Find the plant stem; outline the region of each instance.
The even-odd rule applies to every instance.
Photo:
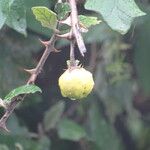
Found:
[[[74,50],[75,45],[75,41],[73,39],[70,43],[70,65],[71,67],[75,67],[76,66],[75,55],[74,51],[75,49]]]
[[[34,71],[32,72],[30,77],[28,81],[27,80],[27,84],[29,84],[34,83],[37,77],[41,71],[49,55],[53,50],[54,52],[54,47],[53,47],[56,40],[57,39],[56,34],[57,33],[54,33],[51,38],[48,42],[45,42],[46,49],[45,50],[40,60],[35,69],[33,69]],[[24,94],[21,98],[20,96],[13,98],[15,99],[11,99],[13,100],[8,104],[4,114],[0,120],[0,128],[5,130],[8,131],[9,131],[6,126],[6,121],[7,121],[9,117],[12,113],[16,107],[19,103],[19,102],[23,101],[27,94]]]
[[[38,75],[41,71],[49,55],[53,50],[54,48],[54,44],[57,38],[55,34],[53,34],[51,38],[47,43],[46,45],[45,43],[46,48],[38,64],[37,65],[33,74],[31,74],[31,76],[28,81],[27,84],[34,83]]]
[[[80,51],[81,55],[84,56],[84,54],[86,51],[86,49],[82,36],[80,32],[79,26],[78,19],[77,7],[76,0],[68,0],[71,8],[71,16],[70,14],[71,20],[72,34],[73,37],[75,37],[76,41]]]
[[[83,39],[79,30],[78,19],[78,15],[77,11],[76,0],[68,0],[69,3],[71,8],[71,16],[70,14],[71,20],[71,29],[70,33],[66,35],[61,37],[61,36],[58,37],[56,31],[54,34],[53,34],[50,40],[46,42],[42,42],[46,47],[44,52],[42,56],[35,69],[29,70],[25,70],[28,71],[30,74],[31,72],[31,75],[26,84],[30,84],[35,82],[43,67],[49,55],[52,51],[55,51],[56,53],[56,49],[54,48],[54,44],[57,39],[57,38],[68,38],[66,39],[70,40],[70,62],[73,67],[76,66],[75,56],[74,51],[75,42],[77,42],[77,44],[82,55],[83,57],[86,50],[85,45],[83,41]],[[8,103],[6,109],[5,107],[5,112],[1,118],[0,121],[0,128],[3,129],[7,131],[9,131],[6,126],[6,122],[11,114],[12,114],[14,110],[17,106],[19,103],[23,101],[27,94],[25,94],[21,96],[20,95],[12,99],[10,103]],[[61,2],[61,0],[58,1]]]

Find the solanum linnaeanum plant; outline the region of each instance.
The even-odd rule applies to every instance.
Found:
[[[71,99],[72,100],[76,100],[84,98],[88,96],[92,90],[94,86],[94,83],[92,73],[88,71],[82,67],[78,66],[72,67],[68,67],[68,69],[60,76],[59,81],[59,85],[61,92],[61,94],[65,97],[67,97]]]

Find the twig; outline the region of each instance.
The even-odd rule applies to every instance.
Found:
[[[29,84],[34,83],[37,77],[40,73],[49,55],[52,51],[55,51],[54,44],[57,38],[55,33],[54,33],[49,41],[45,42],[41,42],[46,46],[46,48],[40,60],[35,69],[29,70],[27,71],[31,73],[31,75],[28,81],[27,80],[27,84]],[[8,131],[9,131],[6,126],[6,122],[16,107],[19,103],[21,101],[23,101],[26,95],[26,94],[21,97],[20,96],[13,99],[12,100],[10,103],[8,103],[4,114],[0,120],[0,128],[5,130]]]
[[[50,53],[54,51],[54,52],[58,52],[59,51],[54,48],[55,41],[59,38],[65,38],[69,40],[70,40],[70,59],[72,62],[74,66],[76,62],[75,63],[74,49],[75,41],[76,41],[80,51],[83,56],[86,51],[85,45],[79,29],[78,20],[78,16],[77,12],[76,1],[74,0],[68,0],[71,8],[71,16],[70,14],[71,21],[71,30],[68,34],[62,35],[58,35],[57,31],[53,34],[50,40],[45,42],[41,41],[45,46],[46,47],[44,52],[40,60],[35,69],[27,70],[25,70],[31,74],[31,75],[26,84],[30,84],[35,82],[43,67]],[[2,106],[5,108],[5,112],[1,119],[0,120],[0,128],[5,130],[8,131],[9,131],[6,126],[6,122],[12,113],[19,103],[23,101],[27,94],[25,94],[21,96],[18,96],[13,99],[6,106]],[[3,104],[2,102],[1,107]],[[59,2],[61,2],[60,0]]]
[[[46,48],[37,66],[35,69],[36,70],[32,72],[34,73],[31,73],[31,76],[28,81],[27,84],[34,83],[38,75],[41,71],[49,55],[52,51],[55,51],[54,44],[57,38],[55,34],[53,34],[50,40],[46,42],[44,42],[40,41],[46,46]]]
[[[76,0],[68,0],[71,8],[71,16],[70,14],[71,20],[71,24],[73,37],[75,37],[78,47],[82,56],[84,56],[85,51],[86,53],[86,48],[81,34],[80,31],[79,26],[78,15],[77,11]]]

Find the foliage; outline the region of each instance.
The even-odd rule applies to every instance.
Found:
[[[32,93],[32,94],[36,92],[42,92],[40,88],[34,85],[24,85],[22,86],[17,88],[11,91],[9,94],[5,96],[4,100],[9,101],[13,99],[15,97],[19,95],[27,93],[28,94]]]
[[[109,1],[99,0],[87,0],[87,2],[85,5],[86,8],[95,11],[99,12],[102,15],[104,19],[108,24],[111,28],[117,31],[118,31],[123,34],[127,32],[129,29],[134,18],[136,17],[145,15],[146,14],[139,9],[134,1],[135,0],[125,0],[127,1],[121,0],[113,0]]]
[[[58,130],[58,134],[61,139],[63,139],[75,141],[79,141],[80,139],[85,137],[86,135],[86,133],[84,129],[80,126],[74,122],[68,119],[64,119],[60,121],[58,127],[57,126]]]
[[[57,18],[56,14],[47,8],[45,7],[32,7],[33,14],[35,15],[37,20],[41,22],[42,26],[45,27],[52,29],[54,29],[55,31],[57,24]]]

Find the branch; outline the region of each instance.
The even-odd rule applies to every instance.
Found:
[[[50,40],[46,42],[41,41],[41,43],[45,45],[46,48],[38,64],[35,69],[32,69],[33,73],[32,71],[31,76],[28,81],[27,84],[34,83],[39,73],[41,72],[44,65],[50,53],[54,51],[55,53],[56,51],[55,47],[54,49],[54,44],[56,40],[57,39],[56,34],[53,34]]]
[[[57,31],[53,34],[50,40],[45,42],[41,41],[45,46],[46,47],[44,52],[39,62],[36,67],[36,68],[29,70],[25,70],[31,74],[31,75],[26,84],[30,84],[35,82],[43,67],[48,57],[51,52],[58,52],[58,50],[56,50],[54,46],[55,42],[58,38],[65,38],[69,40],[70,40],[70,59],[73,66],[77,64],[76,63],[74,53],[74,46],[76,41],[82,55],[83,57],[86,50],[85,45],[79,29],[78,16],[76,4],[76,1],[74,0],[68,0],[71,8],[71,12],[70,16],[71,22],[71,29],[69,33],[64,35],[58,35]],[[2,106],[5,108],[5,112],[1,119],[0,120],[0,128],[5,130],[8,131],[9,131],[6,126],[6,122],[12,113],[19,103],[23,101],[27,94],[23,94],[25,95],[15,97],[11,102],[5,104],[5,102],[0,104]],[[61,0],[58,1],[61,2]]]
[[[76,65],[76,63],[74,51],[75,44],[75,40],[72,40],[70,43],[70,67],[75,67]]]
[[[75,38],[79,49],[82,56],[84,56],[84,53],[87,51],[83,40],[82,36],[80,32],[78,17],[76,2],[76,0],[69,0],[69,2],[71,9],[71,13],[70,18],[71,16],[71,21],[72,33]]]
[[[25,70],[31,74],[31,75],[28,81],[27,80],[27,84],[29,84],[34,83],[37,78],[37,77],[40,73],[50,53],[54,51],[55,53],[56,51],[55,47],[54,49],[54,44],[57,38],[55,33],[54,33],[49,41],[45,42],[40,41],[46,46],[44,47],[46,47],[44,52],[40,60],[35,69],[29,70]],[[12,113],[19,103],[19,102],[23,101],[26,96],[26,95],[25,93],[22,97],[20,96],[16,97],[9,103],[5,106],[6,108],[5,107],[5,112],[1,119],[0,120],[0,128],[6,130],[4,131],[9,131],[6,126],[6,121],[7,121],[9,117]]]

